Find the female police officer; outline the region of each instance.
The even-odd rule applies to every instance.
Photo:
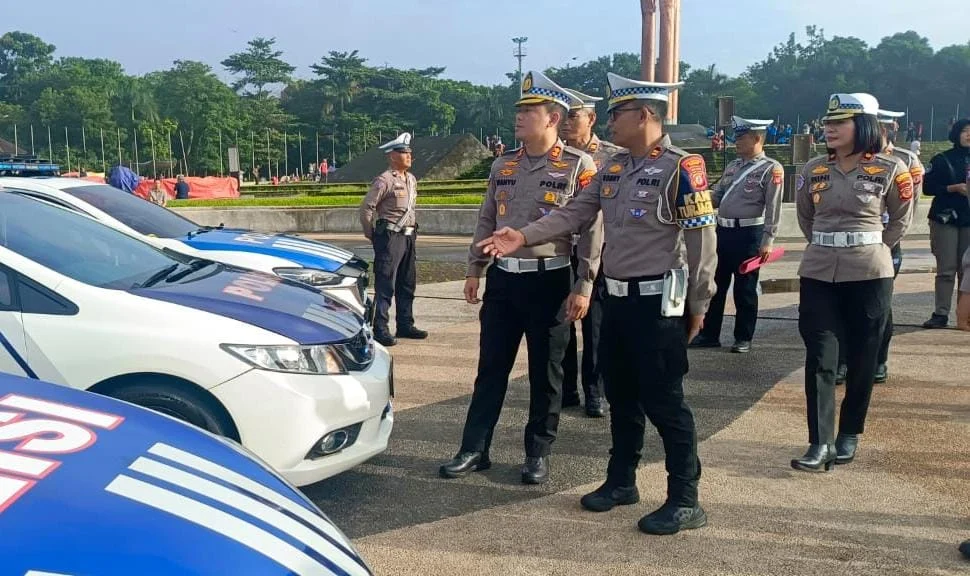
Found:
[[[806,347],[805,385],[810,448],[803,457],[791,461],[792,468],[808,471],[829,470],[833,465],[852,462],[868,408],[879,349],[891,302],[893,267],[890,249],[903,237],[912,219],[914,184],[910,173],[903,161],[882,152],[877,99],[868,94],[833,94],[824,118],[827,153],[806,163],[797,180],[796,202],[799,225],[809,243],[799,269],[800,282],[799,329]],[[844,330],[848,366],[845,396],[841,408],[837,438],[835,434],[835,379],[839,355],[837,335]],[[882,213],[888,212],[889,221],[883,229]]]

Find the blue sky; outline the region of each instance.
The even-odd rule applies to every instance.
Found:
[[[286,59],[297,67],[297,76],[310,77],[309,65],[331,50],[358,50],[372,64],[411,68],[446,66],[445,76],[484,84],[505,83],[504,73],[515,69],[512,36],[527,36],[525,69],[565,65],[575,58],[577,63],[615,52],[639,52],[639,0],[559,1],[475,0],[343,0],[161,0],[46,0],[41,18],[35,10],[2,11],[0,34],[12,30],[29,31],[58,46],[58,55],[110,58],[121,62],[129,73],[138,74],[169,67],[175,58],[207,61],[225,78],[219,62],[257,35],[276,37]],[[805,25],[818,24],[829,35],[855,35],[872,44],[893,32],[912,29],[929,38],[934,48],[969,41],[965,18],[953,16],[968,13],[967,0],[843,0],[833,3],[804,0],[683,0],[681,59],[698,68],[715,63],[720,70],[733,75],[764,57],[793,30],[802,38]]]

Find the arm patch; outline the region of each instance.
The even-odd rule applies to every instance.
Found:
[[[709,189],[705,164],[703,158],[699,156],[687,156],[680,161],[676,202],[676,218],[678,226],[682,229],[694,229],[712,226],[716,223],[716,219],[711,190]]]
[[[899,173],[894,180],[898,191],[899,199],[903,201],[908,201],[913,198],[914,190],[914,185],[912,177],[908,171]]]

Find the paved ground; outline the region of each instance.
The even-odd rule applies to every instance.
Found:
[[[460,301],[460,282],[420,286],[416,310],[421,325],[433,331],[428,341],[403,343],[395,347],[397,421],[389,452],[350,472],[307,488],[307,492],[350,535],[378,574],[692,574],[967,574],[970,564],[960,559],[955,545],[970,535],[970,363],[970,333],[918,330],[931,308],[932,274],[926,273],[925,241],[917,239],[906,243],[907,267],[897,283],[895,310],[898,328],[890,363],[891,380],[875,390],[867,428],[856,463],[821,476],[791,471],[788,462],[806,448],[801,340],[797,333],[797,293],[765,294],[753,353],[744,357],[721,350],[692,351],[686,391],[698,423],[703,471],[700,496],[711,520],[707,528],[671,537],[648,537],[636,531],[636,520],[662,503],[665,476],[657,433],[648,430],[645,460],[638,473],[642,503],[602,515],[582,511],[578,498],[602,482],[609,441],[608,421],[587,419],[575,408],[564,413],[552,462],[553,478],[545,487],[526,487],[517,482],[528,399],[523,347],[495,439],[492,470],[456,482],[437,478],[437,466],[456,450],[475,372],[478,336],[477,308]],[[463,258],[468,239],[432,239],[422,242],[421,254],[440,252],[441,258]],[[783,278],[797,265],[797,253],[765,276]],[[355,249],[364,244],[351,238],[336,242]]]

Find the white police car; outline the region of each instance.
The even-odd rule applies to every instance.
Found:
[[[348,307],[302,284],[270,275],[162,250],[82,215],[26,196],[0,191],[0,372],[30,376],[123,399],[182,419],[214,433],[236,439],[297,485],[305,485],[339,473],[385,450],[393,423],[390,399],[392,366],[389,353],[373,341],[369,328]]]
[[[0,187],[28,193],[90,216],[107,225],[133,235],[139,235],[154,244],[194,256],[261,271],[309,284],[339,299],[364,317],[368,316],[369,303],[366,292],[368,281],[367,263],[350,252],[328,244],[287,235],[258,233],[247,230],[203,227],[172,211],[110,186],[79,179],[50,177],[28,178],[0,177]]]
[[[315,505],[266,466],[233,443],[130,404],[43,382],[0,374],[0,540],[1,574],[20,576],[119,576],[164,574],[289,576],[370,575],[371,571],[349,540]]]

